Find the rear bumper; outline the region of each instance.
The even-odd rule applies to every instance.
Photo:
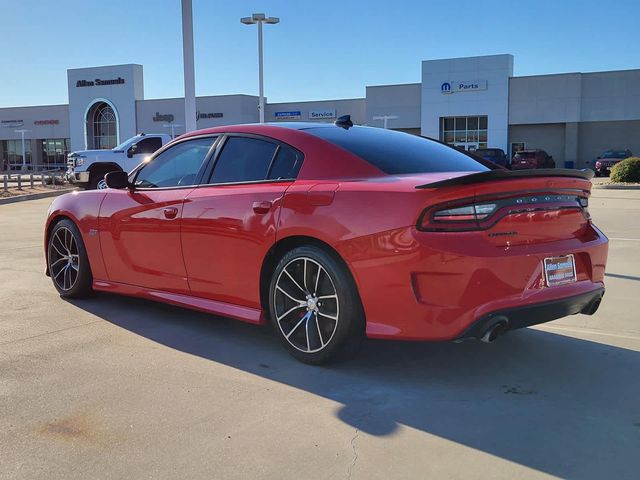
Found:
[[[608,251],[608,240],[596,227],[592,226],[586,237],[536,244],[503,246],[493,245],[485,232],[436,233],[420,232],[410,228],[384,232],[373,240],[369,236],[359,245],[352,243],[349,251],[344,253],[356,281],[366,316],[366,335],[371,338],[429,341],[455,340],[474,333],[474,326],[482,325],[497,314],[511,313],[514,328],[549,321],[568,315],[587,311],[590,303],[601,297],[604,290],[604,274]],[[576,263],[576,282],[552,287],[546,285],[543,268],[544,258],[563,255],[573,253]]]
[[[603,287],[586,293],[560,299],[493,312],[482,317],[473,323],[463,332],[458,336],[457,340],[474,339],[480,339],[488,329],[498,321],[503,321],[507,323],[506,331],[522,328],[543,323],[579,313],[590,315],[594,314],[597,310],[604,295],[605,290]]]

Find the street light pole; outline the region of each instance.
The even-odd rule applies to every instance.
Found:
[[[163,127],[166,128],[171,128],[171,136],[173,140],[175,137],[175,128],[178,127],[182,126],[183,125],[176,124],[170,123],[172,124],[163,124]]]
[[[257,25],[258,35],[258,53],[259,61],[258,59],[259,67],[259,103],[258,107],[259,109],[259,122],[263,124],[265,120],[264,109],[264,90],[263,67],[263,35],[262,30],[263,24],[260,20]]]
[[[25,132],[30,132],[32,130],[22,129],[18,129],[20,130],[15,130],[16,133],[20,133],[21,135],[22,149],[22,164],[21,168],[22,172],[27,170],[26,159],[25,136]]]
[[[263,124],[265,119],[264,110],[264,91],[263,68],[263,23],[271,24],[275,24],[279,23],[279,18],[275,17],[268,17],[263,13],[255,13],[250,17],[244,17],[239,20],[246,25],[258,24],[258,57],[259,79],[259,122]]]
[[[183,47],[183,55],[185,102],[185,132],[196,130],[196,111],[195,88],[194,57],[193,34],[192,0],[182,0],[182,25]]]
[[[382,115],[380,116],[375,116],[374,115],[373,120],[382,120],[383,122],[383,128],[385,129],[389,128],[387,127],[388,123],[388,120],[392,120],[400,118],[399,117],[395,115]]]

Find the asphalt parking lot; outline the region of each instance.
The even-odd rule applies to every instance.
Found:
[[[310,367],[292,360],[267,329],[140,300],[101,294],[87,301],[62,301],[43,272],[42,228],[50,198],[0,206],[0,479],[73,478],[275,478],[279,479],[502,478],[639,478],[640,463],[640,191],[594,190],[590,208],[596,223],[611,238],[606,297],[594,317],[580,315],[512,333],[490,345],[474,342],[459,344],[421,344],[369,342],[355,361],[330,367]]]

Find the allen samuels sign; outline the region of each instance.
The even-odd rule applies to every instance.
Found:
[[[470,81],[446,81],[441,84],[441,93],[445,94],[449,94],[461,92],[477,91],[482,90],[487,90],[487,80],[472,80]]]
[[[86,87],[101,86],[116,85],[125,84],[125,79],[119,77],[115,79],[109,79],[103,80],[105,79],[83,80],[78,80],[76,83],[76,87]]]

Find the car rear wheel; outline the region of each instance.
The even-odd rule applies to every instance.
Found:
[[[63,219],[55,225],[49,237],[47,251],[48,269],[54,285],[63,298],[82,298],[92,293],[92,276],[85,247],[79,230],[71,220]]]
[[[282,257],[273,273],[270,286],[270,312],[275,331],[286,348],[298,360],[311,364],[322,364],[349,358],[356,352],[364,337],[364,316],[358,293],[352,278],[344,265],[322,249],[314,246],[305,246],[293,249]]]

